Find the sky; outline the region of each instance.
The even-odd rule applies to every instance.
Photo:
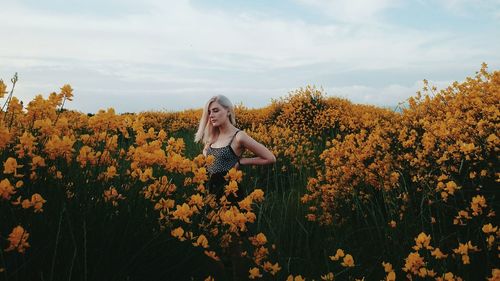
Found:
[[[203,107],[210,97],[220,94],[227,96],[233,103],[255,108],[264,107],[274,99],[285,97],[292,91],[311,85],[322,88],[326,95],[346,98],[355,103],[394,107],[421,89],[425,78],[440,89],[474,75],[485,61],[490,71],[500,70],[500,0],[234,0],[144,0],[140,1],[124,0],[20,0],[14,1],[0,0],[0,78],[10,87],[10,80],[17,71],[19,78],[14,94],[26,104],[36,95],[41,94],[46,97],[66,84],[73,86],[75,97],[65,108],[91,113],[112,107],[118,112],[171,111]]]

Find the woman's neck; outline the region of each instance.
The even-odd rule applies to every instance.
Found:
[[[226,135],[230,134],[230,132],[234,130],[234,126],[228,122],[225,123],[219,126],[219,135]]]

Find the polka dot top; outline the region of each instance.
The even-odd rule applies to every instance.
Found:
[[[231,146],[231,144],[236,135],[240,130],[238,130],[233,136],[230,141],[228,145],[223,147],[217,148],[212,148],[210,144],[206,151],[207,155],[214,155],[214,161],[211,165],[207,167],[208,172],[212,175],[218,173],[226,173],[237,163],[239,158],[234,151]]]

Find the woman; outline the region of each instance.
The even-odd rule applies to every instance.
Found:
[[[195,141],[204,143],[203,155],[207,156],[210,155],[214,156],[214,162],[207,169],[209,174],[208,189],[220,199],[224,193],[225,176],[230,169],[234,167],[237,169],[242,165],[263,165],[275,163],[276,159],[272,152],[263,145],[255,140],[243,131],[235,127],[236,120],[235,119],[234,107],[227,97],[219,95],[211,98],[206,104],[203,111],[198,130],[195,136]],[[239,200],[242,200],[243,193],[238,190],[238,197],[229,196],[228,200],[234,203]],[[257,156],[249,158],[240,158],[246,148]]]
[[[206,168],[209,174],[209,180],[207,186],[209,192],[214,194],[218,200],[224,195],[224,190],[226,183],[224,177],[230,169],[234,167],[237,169],[243,165],[263,165],[275,163],[276,159],[272,152],[263,145],[255,140],[243,131],[235,127],[236,122],[234,108],[228,98],[222,95],[218,95],[211,98],[206,104],[203,111],[198,130],[195,136],[195,141],[204,143],[203,155],[207,156],[212,155],[214,159],[213,163]],[[233,280],[239,280],[248,275],[248,271],[240,254],[241,250],[238,241],[233,241],[233,245],[229,249],[230,260],[228,265],[233,264],[227,267],[219,263],[223,270],[232,268]],[[226,199],[233,204],[237,205],[237,202],[243,199],[245,195],[241,189],[239,189],[236,197],[231,193]],[[252,152],[257,157],[247,158],[241,158],[241,156],[246,149]]]

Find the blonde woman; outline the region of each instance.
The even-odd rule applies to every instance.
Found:
[[[203,154],[206,156],[212,155],[214,159],[213,163],[207,167],[209,178],[207,185],[208,191],[219,199],[224,195],[224,188],[227,181],[223,178],[232,167],[238,168],[243,165],[263,165],[275,163],[276,159],[272,152],[263,145],[235,126],[236,122],[234,107],[227,97],[219,95],[209,99],[204,108],[198,130],[195,136],[195,141],[204,143]],[[228,253],[230,260],[227,266],[222,263],[218,264],[220,270],[231,270],[233,275],[233,280],[238,280],[245,279],[248,275],[248,268],[245,268],[243,259],[240,254],[241,250],[238,241],[234,241]],[[244,198],[245,194],[239,189],[236,197],[231,193],[227,198],[228,201],[235,205]],[[256,156],[251,158],[240,158],[246,149],[250,151]]]
[[[214,162],[207,169],[209,174],[208,189],[210,193],[215,194],[219,199],[224,193],[224,188],[225,182],[224,177],[230,169],[234,167],[238,168],[243,165],[263,165],[275,163],[276,159],[272,152],[263,145],[235,126],[236,122],[234,107],[228,98],[222,95],[218,95],[209,99],[205,106],[195,138],[195,142],[202,142],[204,145],[203,153],[206,157],[210,155],[214,156]],[[244,198],[240,190],[237,198],[229,195],[228,200],[233,203]],[[256,156],[251,158],[241,158],[241,156],[246,149],[250,151]]]

